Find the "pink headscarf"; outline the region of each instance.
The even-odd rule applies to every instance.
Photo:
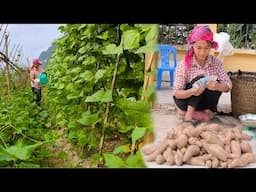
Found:
[[[33,62],[31,69],[31,70],[35,68],[35,64],[37,64],[42,65],[42,64],[39,59],[33,59],[32,64]]]
[[[191,65],[191,60],[193,55],[193,51],[192,44],[197,41],[202,40],[204,40],[210,42],[213,48],[216,49],[218,48],[218,43],[213,40],[213,34],[209,28],[208,26],[195,26],[194,28],[189,35],[186,40],[187,40],[188,46],[188,50],[185,56],[185,66],[186,70],[190,69]]]

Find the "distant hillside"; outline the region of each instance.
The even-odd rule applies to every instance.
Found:
[[[47,50],[48,51],[44,51],[40,54],[39,59],[41,62],[42,60],[42,64],[44,69],[47,67],[48,61],[51,57],[52,53],[52,52],[56,47],[55,45],[51,45]]]

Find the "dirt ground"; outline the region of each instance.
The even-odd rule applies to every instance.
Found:
[[[85,158],[85,153],[82,148],[77,147],[74,145],[66,138],[64,129],[60,129],[56,131],[58,138],[55,143],[53,147],[48,147],[48,149],[52,154],[52,156],[47,159],[45,163],[50,167],[53,168],[97,168],[98,166],[97,162],[93,160],[91,155],[89,153],[87,158],[86,156]],[[115,138],[117,139],[112,139],[111,141],[105,140],[104,144],[103,153],[105,152],[109,152],[113,151],[115,147],[120,145],[121,141],[121,140],[116,137]],[[98,151],[94,151],[94,154],[99,152]]]

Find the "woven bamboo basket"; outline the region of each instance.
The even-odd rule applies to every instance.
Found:
[[[251,113],[256,114],[256,72],[248,72],[242,71],[238,70],[240,71],[231,74],[230,76],[233,86],[231,92],[231,106],[233,115],[237,117],[242,114],[244,114]]]

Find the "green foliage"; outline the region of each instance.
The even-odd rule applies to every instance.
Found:
[[[30,88],[26,87],[27,88],[21,88],[11,92],[10,96],[5,96],[0,105],[0,162],[1,166],[14,167],[25,167],[30,165],[34,167],[38,166],[37,162],[45,157],[40,156],[40,151],[43,145],[47,145],[50,140],[55,140],[52,138],[46,138],[45,136],[50,132],[46,127],[49,117],[49,113],[36,105],[33,101],[34,96]]]
[[[63,126],[68,128],[69,139],[80,146],[93,149],[98,145],[103,126],[107,128],[107,133],[111,135],[111,132],[118,131],[122,133],[128,139],[124,141],[131,140],[132,131],[138,128],[145,130],[133,136],[133,145],[148,131],[152,130],[152,126],[149,103],[140,101],[142,94],[145,94],[150,97],[154,93],[152,88],[146,92],[142,93],[144,77],[144,62],[145,53],[151,52],[156,50],[156,44],[158,27],[154,24],[123,24],[119,25],[115,24],[68,24],[59,28],[64,35],[53,43],[57,46],[48,65],[47,70],[49,80],[48,89],[48,97],[49,99],[48,108],[51,113],[51,121],[53,126]],[[119,57],[119,64],[113,90],[111,88],[116,63]],[[107,159],[112,159],[119,167],[124,165],[120,159],[107,155]],[[110,103],[110,110],[108,116],[108,122],[104,124],[104,120],[106,116],[106,108],[108,103]],[[111,162],[107,161],[107,165],[112,166]]]
[[[119,157],[118,156],[107,153],[103,154],[105,161],[105,166],[109,168],[122,168],[126,167],[126,165],[124,161]]]
[[[105,166],[108,168],[141,168],[146,167],[142,156],[139,150],[138,152],[137,150],[136,154],[128,156],[124,161],[122,158],[119,157],[119,156],[108,153],[105,153],[103,154],[105,162]]]
[[[33,144],[29,145],[25,145],[22,141],[23,140],[19,140],[15,143],[16,144],[6,148],[2,148],[2,151],[6,153],[8,155],[15,158],[15,159],[22,160],[29,160],[27,159],[31,158],[31,153],[37,148],[43,144],[42,142],[40,143]]]
[[[136,127],[133,131],[131,136],[132,140],[132,151],[134,150],[137,140],[138,140],[144,136],[146,132],[146,128],[138,127]]]
[[[113,154],[126,153],[132,152],[131,151],[129,144],[125,144],[127,145],[121,145],[115,148],[113,152]]]

